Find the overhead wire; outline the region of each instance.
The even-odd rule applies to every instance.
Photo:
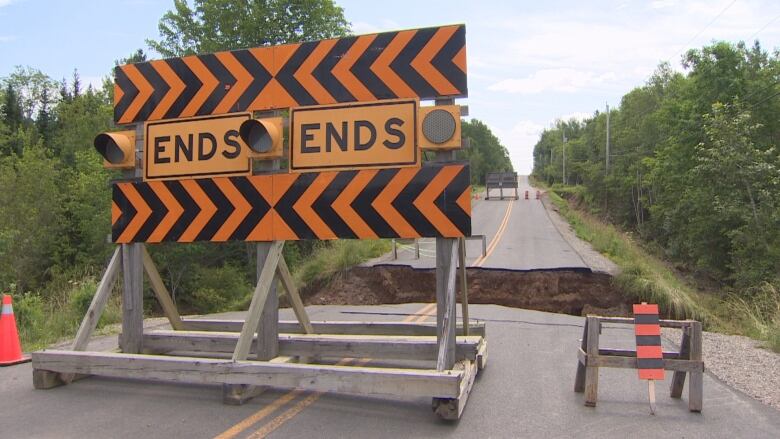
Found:
[[[713,19],[682,46],[684,51],[687,46],[694,41],[700,36],[719,18],[729,9],[735,4],[737,0],[732,0],[729,4],[720,11]],[[682,54],[682,52],[677,52],[676,55]]]

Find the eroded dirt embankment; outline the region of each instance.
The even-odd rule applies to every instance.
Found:
[[[547,270],[516,272],[469,268],[467,273],[469,302],[477,304],[495,304],[527,309],[576,315],[594,314],[607,315],[625,315],[629,312],[631,301],[611,284],[611,275],[583,270]],[[415,302],[433,302],[435,295],[435,270],[417,270],[403,266],[376,266],[372,267],[354,267],[331,281],[328,285],[304,289],[306,304],[336,304],[359,305],[393,304]]]

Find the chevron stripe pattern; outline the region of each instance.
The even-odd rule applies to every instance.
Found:
[[[471,192],[469,164],[453,163],[410,168],[290,174],[280,174],[143,182],[122,182],[113,184],[112,211],[112,240],[117,243],[146,242],[179,242],[210,241],[219,242],[232,240],[257,241],[316,239],[323,240],[343,238],[363,239],[380,238],[459,237],[471,235]]]
[[[116,122],[122,124],[153,120],[336,103],[360,102],[400,98],[432,99],[438,97],[466,97],[467,91],[465,25],[454,25],[383,33],[278,46],[247,49],[117,66],[115,71],[114,116]]]

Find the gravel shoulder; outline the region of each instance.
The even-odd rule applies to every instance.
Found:
[[[760,342],[743,336],[731,335],[709,332],[703,332],[702,348],[706,371],[710,373],[728,385],[780,411],[780,355],[762,347]],[[663,337],[679,346],[682,334],[680,329],[672,328],[662,328]]]
[[[704,332],[702,347],[706,371],[733,388],[780,411],[780,355],[762,347],[760,342],[747,337],[709,332]],[[619,267],[609,259],[597,252],[586,242],[578,238],[569,223],[559,215],[558,210],[544,194],[542,201],[553,223],[564,238],[581,257],[586,264],[595,272],[603,272],[615,276],[620,272]],[[679,346],[681,330],[673,328],[662,328],[664,338]]]

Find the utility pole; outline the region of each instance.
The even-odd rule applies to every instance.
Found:
[[[562,160],[563,164],[562,165],[562,181],[565,186],[567,184],[566,177],[566,144],[567,140],[565,134],[565,126],[562,125],[562,142],[563,140],[562,147],[563,151]]]
[[[605,171],[608,176],[609,171],[610,155],[610,113],[609,106],[610,105],[606,104],[606,144],[605,167]]]

